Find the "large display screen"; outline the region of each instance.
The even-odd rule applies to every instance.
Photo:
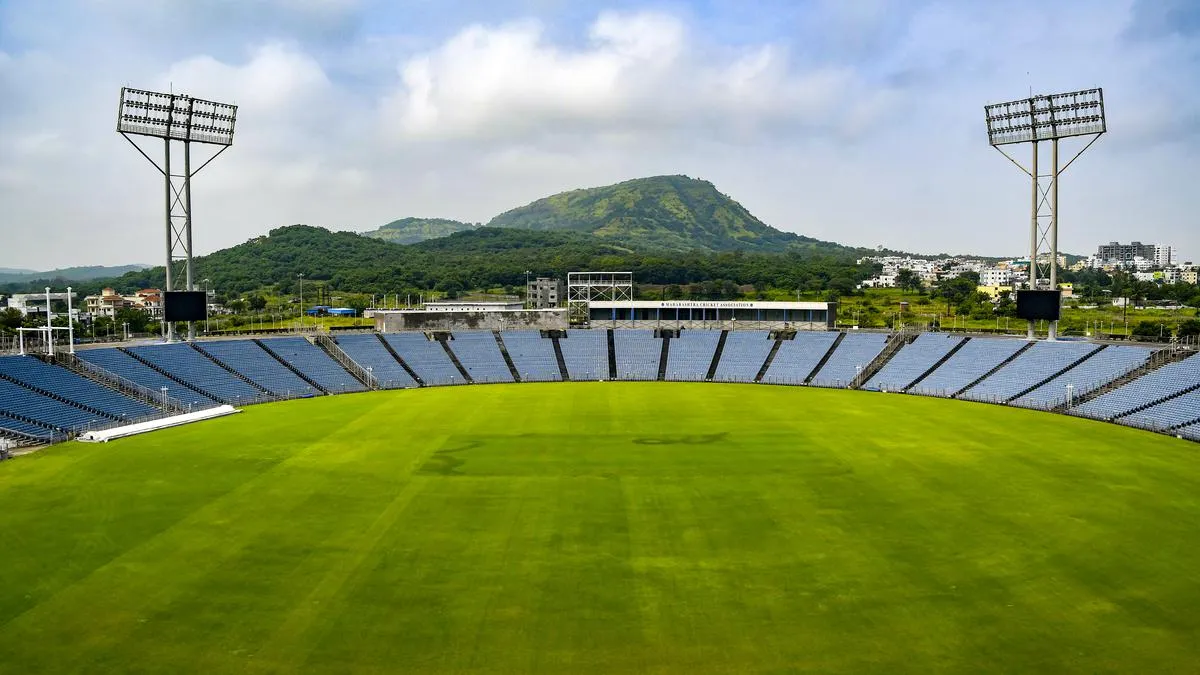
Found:
[[[206,317],[205,291],[174,291],[164,293],[164,313],[166,322],[197,321],[203,321]]]
[[[1057,290],[1018,290],[1017,295],[1017,313],[1020,318],[1031,320],[1042,320],[1055,321],[1060,318],[1061,298],[1061,292]]]

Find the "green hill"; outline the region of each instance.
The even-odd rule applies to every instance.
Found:
[[[475,226],[469,223],[449,219],[435,218],[421,218],[409,217],[393,221],[382,226],[375,230],[363,233],[362,236],[378,239],[398,244],[412,244],[428,240],[447,236],[458,232],[472,230]]]
[[[44,271],[37,271],[0,269],[0,283],[13,283],[30,282],[42,280],[51,281],[86,281],[117,276],[130,272],[145,269],[148,265],[124,265],[120,266],[95,266],[73,267]]]
[[[720,251],[739,250],[776,251],[798,244],[813,243],[817,240],[778,230],[760,221],[739,203],[722,193],[710,182],[683,176],[657,176],[631,180],[609,186],[563,192],[506,212],[492,219],[488,226],[540,230],[567,230],[590,234],[601,239],[637,250],[679,251],[694,250]]]

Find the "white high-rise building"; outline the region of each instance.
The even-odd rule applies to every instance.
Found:
[[[980,280],[979,283],[984,286],[1007,286],[1011,284],[1012,273],[1010,269],[1004,268],[992,268],[979,271]]]
[[[1166,267],[1171,265],[1173,261],[1173,251],[1171,246],[1161,245],[1155,245],[1154,250],[1154,262],[1156,266],[1162,267]]]

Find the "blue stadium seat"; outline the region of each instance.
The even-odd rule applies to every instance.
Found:
[[[1200,384],[1200,353],[1177,362],[1168,364],[1118,388],[1105,393],[1073,410],[1077,414],[1098,419],[1109,419],[1125,414],[1134,409],[1180,392]]]
[[[8,380],[0,380],[0,413],[7,413],[7,417],[28,419],[67,432],[73,432],[116,425],[118,422],[108,417],[87,411],[62,401],[39,394]]]
[[[433,386],[457,384],[465,384],[466,382],[439,342],[429,339],[422,333],[403,332],[383,334],[384,338],[392,348],[416,373],[427,385]]]
[[[910,389],[909,393],[947,397],[952,396],[975,380],[984,375],[1028,344],[1025,340],[1019,339],[985,338],[973,338],[930,375]]]
[[[182,385],[118,349],[112,348],[77,350],[77,357],[137,384],[157,392],[166,391],[167,395],[179,401],[185,405],[197,408],[211,407],[217,404],[215,400]]]
[[[835,332],[815,332],[801,331],[796,334],[792,340],[783,340],[769,368],[762,379],[764,383],[802,385],[805,380],[829,350],[839,334]]]
[[[452,333],[453,339],[448,344],[474,383],[489,383],[514,382],[513,376],[504,359],[494,335],[491,331],[460,331]]]
[[[828,360],[811,380],[811,384],[818,386],[835,387],[845,387],[884,350],[888,335],[880,333],[847,333]]]
[[[1182,425],[1187,425],[1200,419],[1200,390],[1189,392],[1162,402],[1117,420],[1118,423],[1158,430],[1163,430]]]
[[[302,337],[284,337],[261,339],[261,344],[289,365],[302,373],[308,378],[330,393],[362,392],[367,390],[366,386],[347,371],[322,349]]]
[[[1013,401],[1014,405],[1045,409],[1049,409],[1066,402],[1068,395],[1068,384],[1071,388],[1070,397],[1075,398],[1091,392],[1145,364],[1151,355],[1151,350],[1144,347],[1134,346],[1109,346],[1077,366],[1065,372],[1031,392]]]
[[[252,340],[233,340],[231,341],[212,341],[198,344],[199,348],[211,357],[249,379],[257,385],[278,396],[285,398],[308,397],[319,394],[312,386],[282,364],[278,360]]]
[[[608,380],[609,374],[607,331],[600,329],[593,330],[583,329],[568,329],[566,339],[560,339],[559,343],[570,378],[575,381],[600,380]]]
[[[704,381],[711,365],[721,334],[720,330],[682,329],[678,338],[670,340],[665,379],[677,381]]]
[[[719,382],[753,382],[774,345],[767,331],[731,330],[728,334],[713,380]]]
[[[997,402],[1003,403],[1032,386],[1067,367],[1073,362],[1099,349],[1097,345],[1084,342],[1053,342],[1046,341],[1037,343],[974,387],[959,396],[968,400]]]
[[[0,436],[9,435],[22,439],[32,439],[46,442],[50,442],[61,438],[61,434],[46,424],[37,424],[10,416],[0,412]]]
[[[31,356],[0,357],[0,373],[22,383],[45,391],[74,403],[94,409],[115,419],[130,421],[154,415],[159,411],[152,406],[124,395],[61,367],[48,364]]]
[[[655,337],[652,330],[631,330],[619,329],[614,331],[614,343],[618,380],[657,380],[663,340]]]
[[[361,366],[369,369],[382,389],[413,388],[420,386],[390,353],[375,333],[343,334],[336,338],[336,342],[348,356]]]
[[[507,351],[523,381],[561,381],[561,375],[551,339],[542,337],[539,331],[503,331],[501,336]]]
[[[203,392],[224,402],[237,405],[269,400],[270,394],[252,385],[226,370],[209,358],[185,343],[167,344],[130,347],[128,351]]]
[[[958,336],[941,333],[922,333],[912,342],[903,346],[879,371],[864,384],[863,389],[894,392],[901,391],[933,366],[965,338]]]

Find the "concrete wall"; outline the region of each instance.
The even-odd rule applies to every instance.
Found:
[[[469,312],[375,311],[376,331],[387,332],[443,330],[565,330],[568,326],[567,309],[554,309],[503,311]]]

